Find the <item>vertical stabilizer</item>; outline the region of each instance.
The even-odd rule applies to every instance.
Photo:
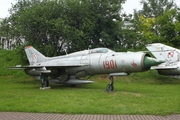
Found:
[[[146,45],[146,47],[157,59],[161,60],[165,60],[169,62],[174,62],[179,61],[180,54],[180,50],[166,45],[159,43],[152,43],[154,44],[150,44]]]
[[[25,49],[26,55],[30,64],[31,65],[35,65],[35,64],[43,62],[47,60],[47,58],[42,54],[31,46],[29,46],[25,47]]]

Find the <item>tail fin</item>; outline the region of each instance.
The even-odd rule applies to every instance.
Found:
[[[47,60],[47,57],[46,57],[34,48],[32,46],[29,46],[25,47],[25,49],[26,55],[30,64],[31,65],[32,65],[43,62]]]
[[[165,60],[169,62],[175,62],[179,60],[180,54],[180,50],[166,45],[159,43],[152,43],[154,44],[150,44],[146,45],[146,47],[157,59],[161,60]]]

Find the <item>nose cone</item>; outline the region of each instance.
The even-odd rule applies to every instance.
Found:
[[[160,64],[164,62],[165,62],[165,61],[154,59],[156,58],[150,58],[152,57],[145,56],[144,61],[144,66],[145,70],[148,70],[152,67],[150,66],[155,66]]]

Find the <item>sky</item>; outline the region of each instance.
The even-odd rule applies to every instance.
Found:
[[[123,6],[123,11],[127,13],[128,15],[129,13],[133,14],[133,9],[139,10],[142,9],[142,5],[140,5],[140,0],[126,0],[126,2]],[[11,7],[11,4],[15,4],[16,2],[16,0],[0,0],[0,18],[4,18],[9,16],[9,14],[8,9],[12,8]],[[173,0],[177,3],[178,7],[180,4],[180,0]]]

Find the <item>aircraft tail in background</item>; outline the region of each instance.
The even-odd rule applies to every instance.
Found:
[[[169,46],[165,45],[161,43],[152,43],[154,44],[150,44],[146,45],[146,47],[154,56],[156,58],[159,60],[164,60],[169,63],[171,63],[176,62],[180,60],[180,50]]]

